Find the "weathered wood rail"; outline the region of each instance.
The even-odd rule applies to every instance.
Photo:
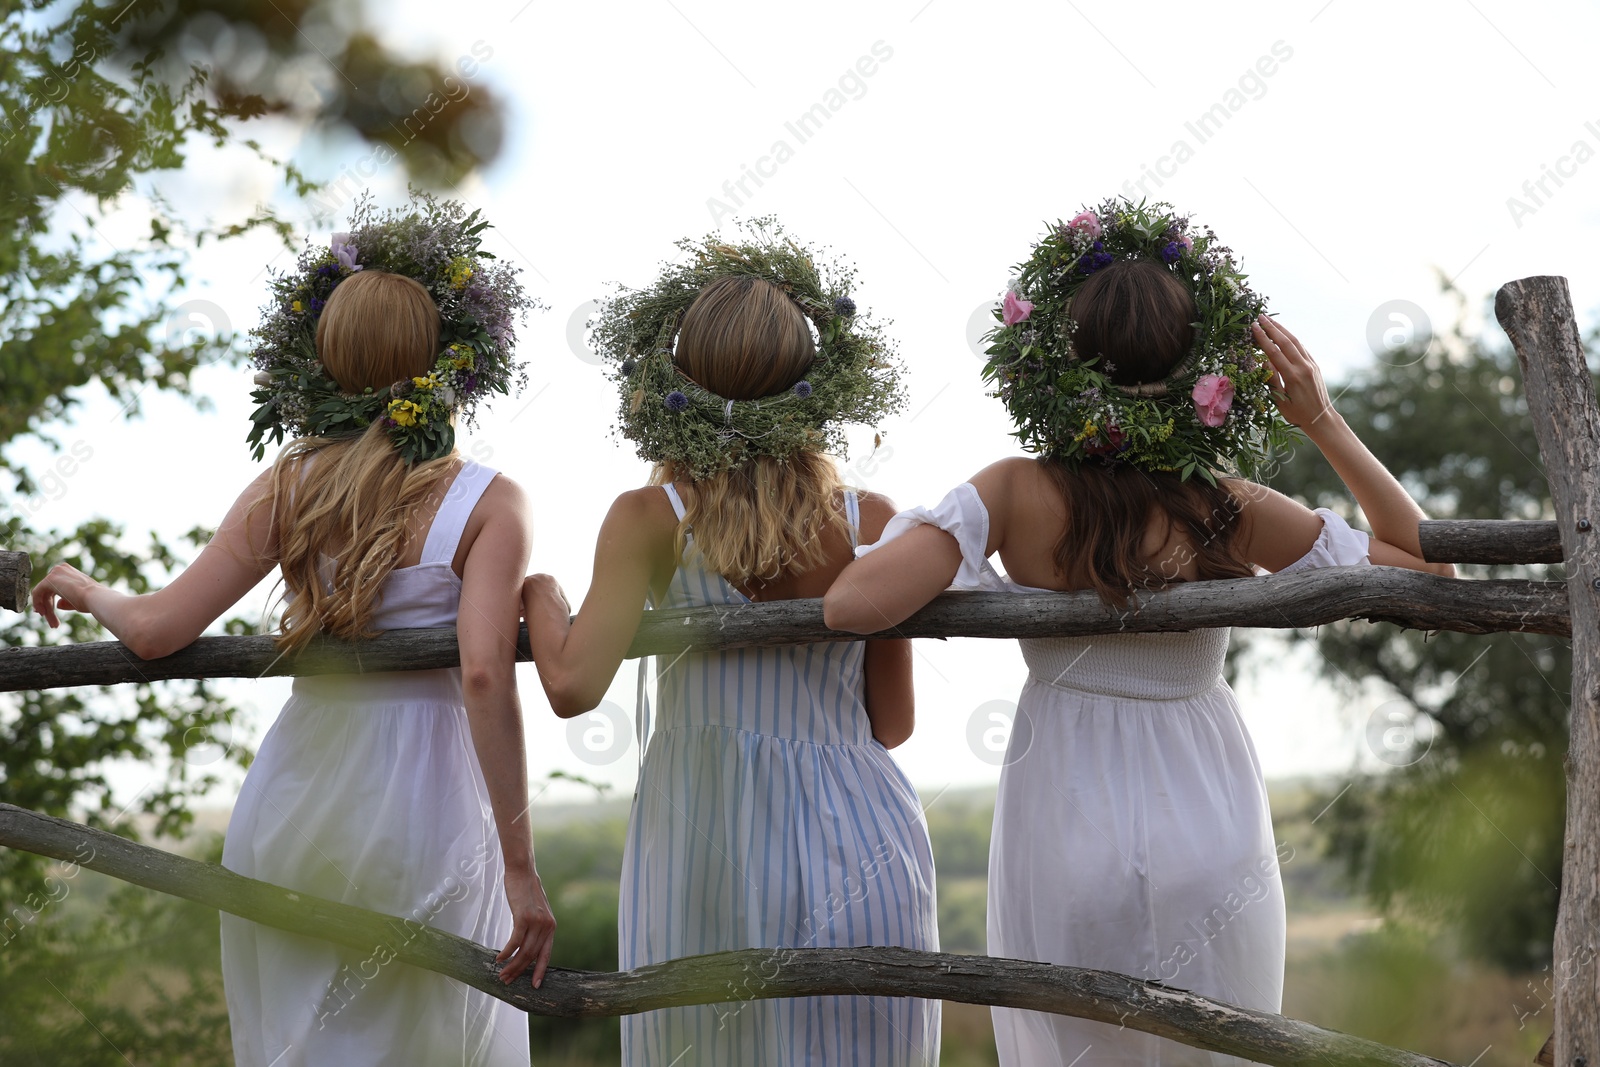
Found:
[[[1332,568],[1311,572],[1182,584],[1141,598],[1137,611],[1108,607],[1094,593],[945,593],[886,636],[1009,638],[1182,631],[1221,626],[1311,627],[1346,618],[1364,618],[1419,629],[1482,633],[1509,631],[1567,636],[1570,632],[1564,583],[1506,579],[1467,582],[1392,568]],[[270,636],[204,637],[172,656],[143,661],[117,641],[0,650],[0,692],[168,679],[362,673],[450,667],[460,662],[453,628],[394,630],[360,644],[320,640],[300,656],[283,656]],[[674,654],[679,651],[860,639],[824,626],[820,599],[647,612],[628,655]],[[519,658],[529,659],[526,628],[519,633]]]
[[[27,553],[0,550],[0,607],[12,611],[21,611],[28,609],[32,572],[31,559]]]
[[[1109,972],[1022,961],[891,948],[809,949],[753,949],[686,958],[618,973],[551,969],[537,990],[527,974],[508,985],[498,980],[493,950],[411,920],[389,916],[247,878],[222,867],[177,856],[104,832],[7,804],[0,804],[0,845],[27,850],[282,929],[319,937],[379,960],[394,959],[441,973],[534,1014],[570,1018],[616,1016],[666,1007],[816,995],[912,996],[1029,1009],[1117,1024],[1196,1047],[1284,1067],[1373,1064],[1395,1067],[1452,1067],[1443,1061],[1287,1018],[1239,1008],[1183,991]]]

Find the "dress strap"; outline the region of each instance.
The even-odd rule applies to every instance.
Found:
[[[663,483],[661,487],[667,495],[677,517],[680,522],[684,519],[686,512],[685,507],[675,487],[671,482]]]
[[[860,519],[859,498],[855,489],[846,487],[844,491],[845,512],[850,531],[852,549],[859,546]]]
[[[453,560],[466,525],[480,498],[498,472],[475,461],[467,460],[456,474],[430,526],[421,557],[420,563],[448,563]]]

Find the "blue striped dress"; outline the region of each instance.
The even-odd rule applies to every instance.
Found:
[[[872,737],[863,697],[863,641],[686,654],[658,659],[658,722],[642,761],[624,857],[619,916],[619,963],[626,969],[684,956],[744,948],[898,946],[930,950],[938,948],[933,860],[926,825],[915,790],[884,747]],[[725,1004],[653,1011],[623,1019],[623,1062],[632,1065],[871,1065],[881,1067],[938,1063],[940,1002],[901,998],[836,997],[754,1000],[764,976],[754,973],[729,988]],[[692,539],[661,608],[750,603],[723,578],[696,565]],[[855,495],[845,500],[853,540],[860,520]],[[671,485],[664,486],[681,520],[684,506]]]

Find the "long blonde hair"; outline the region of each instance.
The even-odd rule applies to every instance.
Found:
[[[802,573],[826,563],[825,533],[831,529],[848,538],[848,525],[837,500],[842,486],[834,461],[820,452],[801,452],[783,462],[764,455],[707,479],[695,480],[671,464],[659,464],[651,477],[654,485],[677,481],[684,485],[685,515],[676,530],[676,550],[681,559],[690,527],[705,567],[740,587],[772,581],[786,574]],[[753,399],[782,392],[801,379],[815,358],[816,348],[810,327],[799,307],[780,288],[760,278],[722,277],[703,288],[681,321],[674,357],[679,370],[706,389],[728,399]]]
[[[297,651],[319,632],[345,639],[370,637],[380,589],[407,546],[416,514],[444,491],[456,454],[409,466],[402,461],[379,420],[355,438],[300,438],[287,445],[273,464],[271,492],[281,574],[287,594],[279,646]],[[367,269],[342,282],[329,298],[317,327],[316,349],[325,368],[343,392],[360,393],[366,389],[386,393],[393,383],[425,374],[438,356],[440,322],[438,311],[426,289],[411,278]],[[339,561],[331,576],[324,570],[324,558]]]

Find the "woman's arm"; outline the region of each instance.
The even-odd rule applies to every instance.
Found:
[[[532,653],[549,703],[558,716],[569,719],[599,705],[636,634],[654,576],[671,550],[671,537],[664,538],[661,510],[667,501],[659,488],[650,487],[623,494],[615,501],[600,530],[590,588],[576,619],[570,619],[570,609],[557,581],[545,573],[528,577],[523,585],[523,611],[528,624]]]
[[[68,564],[57,564],[33,590],[33,605],[51,627],[58,626],[58,609],[88,611],[140,659],[157,659],[190,645],[214,620],[251,590],[275,565],[276,548],[272,530],[271,470],[257,477],[235,501],[210,542],[195,561],[162,590],[142,595],[127,595],[111,589]]]
[[[1277,322],[1263,314],[1253,328],[1255,339],[1278,374],[1274,399],[1284,418],[1307,434],[1354,496],[1372,528],[1374,540],[1371,560],[1374,564],[1406,567],[1453,577],[1456,572],[1452,564],[1424,562],[1419,537],[1419,523],[1426,515],[1389,470],[1368,450],[1331,404],[1320,369],[1301,343]]]
[[[531,552],[531,523],[524,493],[515,483],[500,475],[492,481],[476,507],[489,509],[464,561],[457,623],[464,701],[473,744],[486,783],[505,864],[505,890],[514,922],[513,934],[495,959],[505,964],[499,976],[508,983],[531,967],[534,987],[542,983],[552,947],[555,922],[536,870],[530,825],[526,755],[515,669],[522,578]]]
[[[908,740],[915,726],[915,704],[913,682],[913,661],[910,641],[903,639],[881,639],[866,642],[863,665],[865,705],[874,738],[886,748],[894,748]],[[873,543],[881,537],[884,527],[896,512],[892,502],[879,494],[861,493],[860,498],[862,543]]]
[[[861,634],[875,633],[900,624],[946,589],[956,578],[962,563],[962,550],[955,536],[936,526],[923,523],[878,546],[846,567],[824,596],[824,621],[832,629]],[[1012,484],[1020,466],[1031,465],[1026,459],[1007,459],[990,465],[970,480],[984,506],[988,520],[985,549],[986,557],[1000,550],[1004,540]]]

